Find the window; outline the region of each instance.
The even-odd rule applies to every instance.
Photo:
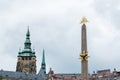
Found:
[[[29,60],[31,60],[31,57],[29,57]]]
[[[22,79],[22,76],[20,76],[20,79]]]
[[[22,60],[24,60],[24,57],[22,57]]]
[[[37,80],[37,78],[34,79]]]
[[[20,58],[19,56],[18,60],[22,59]]]
[[[8,75],[5,76],[8,77]]]
[[[25,60],[27,60],[27,57],[25,57]]]

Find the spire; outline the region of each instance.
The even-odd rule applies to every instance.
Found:
[[[43,54],[42,59],[41,68],[44,72],[45,75],[46,73],[46,69],[45,56],[45,50],[43,48]]]
[[[26,35],[28,39],[30,35],[29,29],[29,25],[28,28]]]
[[[19,56],[35,56],[35,53],[34,48],[32,51],[31,46],[30,36],[29,25],[27,31],[26,35],[26,39],[24,43],[24,48],[20,53],[19,51]]]
[[[28,29],[26,35],[26,39],[24,45],[24,49],[31,49],[31,45],[30,36],[29,27],[28,25]]]
[[[46,64],[45,63],[45,50],[43,48],[43,52],[42,61],[42,65]]]
[[[45,50],[43,49],[42,61],[40,70],[38,74],[39,75],[40,75],[44,78],[46,79],[46,69],[45,56]]]

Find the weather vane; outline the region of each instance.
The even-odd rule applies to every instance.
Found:
[[[84,17],[83,17],[81,21],[81,23],[85,24],[86,23],[89,21]]]

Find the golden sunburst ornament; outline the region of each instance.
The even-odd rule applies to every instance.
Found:
[[[88,21],[84,16],[81,21],[82,24],[84,24],[88,22]]]

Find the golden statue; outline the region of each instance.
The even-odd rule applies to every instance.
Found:
[[[84,17],[83,17],[81,21],[81,23],[85,24],[86,23],[89,21]]]

